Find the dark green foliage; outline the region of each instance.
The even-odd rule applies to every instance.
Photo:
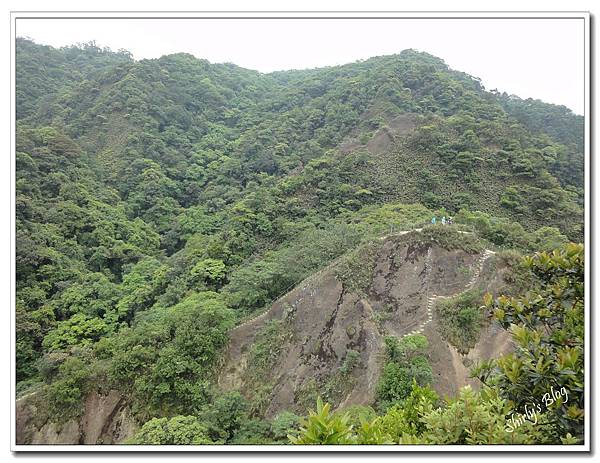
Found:
[[[549,442],[556,442],[568,433],[580,441],[584,436],[584,253],[583,246],[571,243],[550,253],[543,252],[524,258],[524,263],[535,278],[536,285],[524,296],[510,298],[503,296],[494,301],[489,297],[486,303],[493,308],[495,317],[505,328],[509,329],[518,348],[512,353],[503,356],[496,361],[481,365],[476,371],[479,378],[500,390],[500,395],[507,400],[514,410],[522,410],[526,403],[540,403],[550,421],[544,432]]]
[[[135,313],[139,312],[153,305],[158,295],[163,291],[166,284],[166,274],[168,267],[161,265],[159,261],[153,258],[146,258],[133,265],[125,275],[120,286],[123,292],[123,296],[116,305],[117,315],[118,319],[122,320],[131,321]]]
[[[17,38],[17,77],[19,84],[17,91],[17,117],[22,118],[36,113],[51,114],[61,107],[53,103],[53,96],[65,88],[74,88],[83,80],[111,67],[131,63],[131,55],[124,50],[117,53],[97,47],[94,42],[78,46],[66,47],[58,50],[48,46],[40,46],[27,39]],[[61,111],[53,116],[60,121]],[[43,103],[38,106],[34,105],[38,100]],[[41,67],[38,63],[45,63]]]
[[[410,392],[413,378],[409,367],[401,367],[398,363],[390,362],[385,365],[379,381],[377,392],[379,402],[382,403],[381,408],[386,408],[395,401],[401,400],[407,397]]]
[[[467,225],[476,231],[480,236],[496,246],[511,249],[518,249],[523,251],[542,250],[550,250],[567,243],[568,239],[558,228],[549,226],[544,226],[530,232],[525,230],[521,224],[504,219],[493,217],[488,214],[481,212],[470,212],[467,210],[461,210],[456,216],[456,222]]]
[[[398,339],[390,335],[385,338],[387,361],[379,380],[376,391],[376,399],[380,410],[385,410],[395,403],[401,402],[410,395],[414,382],[421,386],[429,385],[433,380],[431,367],[424,353],[428,345],[427,339],[421,335],[411,335]]]
[[[260,425],[255,422],[249,425],[247,422],[248,418],[249,403],[238,393],[234,392],[220,396],[216,399],[210,408],[205,409],[201,416],[208,429],[208,433],[213,439],[228,442],[241,430],[248,436],[248,434],[253,434],[249,428]]]
[[[214,386],[215,372],[231,326],[260,310],[308,276],[345,254],[336,270],[347,288],[366,291],[379,238],[385,234],[422,227],[434,216],[454,215],[464,229],[477,232],[468,238],[449,227],[428,227],[412,238],[474,253],[482,249],[484,239],[496,246],[524,251],[548,249],[583,237],[583,188],[582,119],[557,106],[486,92],[476,78],[450,69],[442,60],[414,50],[324,69],[278,72],[266,75],[229,64],[213,64],[184,53],[135,62],[127,51],[112,52],[92,44],[56,49],[17,39],[16,228],[16,303],[17,379],[20,392],[32,386],[44,391],[49,413],[66,417],[79,414],[87,390],[117,389],[125,394],[139,420],[150,422],[139,437],[140,442],[183,443],[202,441],[238,443],[281,441],[293,418],[271,428],[255,416],[264,404],[246,403],[241,396],[221,396]],[[403,339],[400,347],[388,343],[389,361],[381,390],[381,404],[408,400],[415,378],[419,384],[429,383],[431,374],[420,345],[408,346]],[[267,371],[289,333],[272,329],[256,343],[252,358],[257,370]],[[324,390],[336,401],[361,364],[351,350]],[[366,423],[355,423],[358,442],[381,443],[387,438]],[[395,126],[405,118],[416,129],[399,138]],[[474,313],[467,311],[457,315],[462,323],[471,324]],[[307,382],[307,398],[317,390]]]
[[[83,401],[85,394],[90,388],[86,381],[89,375],[89,371],[84,360],[76,357],[72,357],[66,359],[58,368],[58,372],[55,379],[44,392],[45,400],[49,407],[48,413],[56,420],[63,422],[70,418],[76,417],[83,412]]]
[[[439,322],[438,325],[441,336],[456,348],[461,353],[466,354],[469,350],[475,346],[480,336],[480,331],[484,324],[486,312],[483,306],[482,293],[477,290],[470,290],[464,292],[459,295],[448,300],[438,302],[435,309],[436,316]]]
[[[230,304],[234,307],[247,311],[261,307],[270,301],[281,295],[303,279],[346,251],[356,246],[360,241],[362,233],[358,227],[345,224],[330,223],[321,230],[309,225],[293,239],[289,240],[288,244],[266,253],[262,257],[233,272],[230,277],[229,283],[224,289]]]
[[[233,315],[217,293],[206,292],[191,295],[171,308],[155,308],[140,316],[132,328],[123,329],[100,348],[99,357],[110,357],[109,377],[121,388],[126,387],[132,392],[139,414],[172,412],[177,413],[198,411],[211,399],[210,388],[211,376],[218,354],[227,341],[227,331],[233,324]]]
[[[295,414],[291,412],[287,411],[283,411],[276,416],[273,420],[271,424],[271,432],[274,438],[275,439],[282,442],[287,443],[287,436],[295,430],[300,422],[301,418]]]
[[[155,418],[145,423],[142,427],[128,443],[132,444],[147,445],[203,445],[217,443],[210,440],[207,436],[207,429],[193,416],[180,416],[182,415],[171,418]]]
[[[584,120],[583,116],[576,116],[567,108],[563,106],[548,105],[538,100],[527,99],[523,100],[513,95],[502,94],[500,98],[501,103],[508,113],[532,131],[543,133],[562,144],[562,146],[544,148],[543,155],[550,163],[550,172],[554,174],[563,186],[569,187],[578,193],[580,204],[583,204],[584,177],[583,164],[583,148]]]
[[[229,443],[234,444],[257,445],[264,444],[270,444],[274,443],[271,434],[271,425],[268,421],[256,418],[252,418],[245,421],[243,421],[238,430],[236,430],[234,438]]]

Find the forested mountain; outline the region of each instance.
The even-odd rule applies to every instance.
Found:
[[[263,310],[301,280],[343,254],[385,233],[422,227],[434,217],[448,216],[495,249],[531,253],[583,241],[583,118],[562,107],[484,90],[478,79],[449,68],[440,58],[411,50],[336,67],[264,74],[229,64],[213,64],[184,53],[137,61],[126,51],[113,52],[90,44],[56,49],[17,38],[16,237],[17,382],[20,393],[35,392],[49,421],[64,421],[82,414],[88,393],[117,390],[124,396],[138,427],[149,420],[137,442],[167,443],[152,426],[183,436],[178,443],[268,442],[284,439],[297,422],[292,412],[269,425],[258,412],[248,411],[240,394],[220,391],[215,379],[233,327]]]

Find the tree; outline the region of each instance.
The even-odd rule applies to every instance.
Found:
[[[543,252],[524,258],[524,263],[537,281],[537,285],[528,295],[517,297],[500,297],[493,302],[489,295],[486,302],[493,309],[495,318],[511,333],[517,349],[494,362],[484,363],[475,372],[482,381],[499,389],[501,397],[505,398],[515,411],[523,410],[526,404],[542,404],[548,417],[548,424],[545,429],[545,439],[550,443],[557,443],[568,435],[583,440],[584,428],[584,246],[571,243],[550,253]]]
[[[48,351],[57,351],[64,350],[72,346],[82,345],[81,346],[92,344],[110,331],[109,325],[101,318],[88,316],[82,313],[74,315],[66,321],[59,322],[56,328],[50,331],[45,337],[43,341],[43,347]]]
[[[276,298],[341,255],[392,231],[420,228],[442,207],[455,216],[469,238],[448,227],[425,227],[414,243],[428,239],[447,249],[482,250],[484,239],[499,247],[527,252],[546,250],[583,237],[583,118],[561,107],[486,91],[477,79],[448,67],[441,59],[412,50],[330,68],[262,74],[230,64],[213,64],[184,53],[135,62],[127,52],[101,49],[92,43],[56,49],[18,38],[16,58],[16,324],[18,392],[35,386],[45,393],[37,409],[67,416],[81,409],[88,390],[116,389],[123,393],[138,421],[206,414],[214,423],[214,430],[200,417],[210,436],[229,443],[269,441],[275,432],[256,415],[268,401],[270,385],[262,385],[260,399],[244,412],[233,397],[221,404],[215,384],[216,371],[232,325],[269,305]],[[432,380],[424,338],[387,341],[388,352],[377,403],[379,414],[394,409],[411,424],[408,435],[395,434],[393,440],[423,440],[422,417],[411,404],[414,383],[423,387]],[[366,254],[355,253],[337,272],[346,291],[367,292],[373,271]],[[453,315],[454,340],[467,344],[475,338],[478,316],[470,303]],[[382,443],[389,439],[368,416],[350,416],[354,442]],[[269,370],[281,349],[259,338],[249,350],[251,368]],[[357,354],[349,351],[335,377],[348,379],[357,373]],[[326,397],[342,393],[336,379],[323,385]],[[211,407],[224,410],[222,422],[208,412]],[[509,275],[521,287],[528,285],[514,272]],[[571,353],[557,351],[569,365]],[[286,425],[279,422],[279,442]],[[581,353],[573,364],[578,369]]]
[[[76,417],[82,413],[83,409],[83,399],[89,391],[87,382],[90,372],[85,362],[81,359],[77,357],[69,357],[62,362],[58,368],[58,374],[54,381],[43,390],[43,395],[48,406],[50,415],[53,419],[63,422],[71,418]]]
[[[427,360],[423,355],[428,345],[427,338],[422,335],[412,335],[398,339],[392,336],[385,337],[387,362],[379,379],[376,389],[376,399],[381,410],[385,410],[395,403],[400,402],[410,396],[414,381],[422,386],[432,383],[432,370]]]
[[[208,258],[200,261],[192,268],[191,275],[200,279],[208,284],[218,288],[222,283],[226,274],[226,266],[222,260]]]
[[[142,260],[131,267],[130,271],[126,273],[121,286],[124,296],[119,301],[116,306],[118,318],[121,320],[131,321],[133,317],[137,312],[150,307],[166,283],[166,272],[168,268],[160,263],[157,259],[148,257]]]
[[[248,402],[237,392],[230,392],[218,397],[210,407],[206,407],[202,415],[203,422],[206,423],[209,434],[213,439],[219,439],[227,442],[232,439],[238,431],[248,419]]]

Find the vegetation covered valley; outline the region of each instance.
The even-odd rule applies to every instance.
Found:
[[[584,438],[584,385],[583,118],[562,107],[485,90],[478,79],[451,69],[437,57],[411,50],[336,67],[262,74],[230,64],[213,64],[183,53],[137,62],[128,52],[100,49],[93,43],[57,49],[17,38],[16,235],[16,315],[17,437],[20,443],[241,444],[579,444]],[[540,405],[534,419],[522,419],[528,407]],[[453,225],[441,224],[440,218],[452,217]]]

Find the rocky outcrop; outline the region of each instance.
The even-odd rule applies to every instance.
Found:
[[[79,419],[70,419],[63,423],[53,421],[43,418],[47,414],[40,408],[43,406],[36,393],[28,395],[16,401],[16,438],[17,444],[110,444],[118,443],[132,436],[138,428],[123,397],[119,392],[112,390],[106,396],[95,392],[89,394],[85,402],[84,412]]]
[[[509,335],[493,323],[484,329],[480,341],[466,356],[460,354],[439,335],[431,310],[436,300],[456,295],[473,287],[494,292],[501,279],[495,277],[496,270],[483,269],[493,258],[493,253],[471,254],[461,250],[447,250],[413,237],[395,236],[382,240],[372,256],[359,259],[360,273],[368,267],[369,276],[366,287],[359,290],[345,283],[336,272],[337,262],[306,280],[273,304],[269,310],[230,332],[230,344],[218,382],[223,390],[239,390],[251,400],[255,398],[256,378],[249,382],[249,376],[255,371],[252,363],[252,346],[268,322],[278,321],[290,334],[279,348],[279,354],[273,366],[264,375],[262,383],[270,386],[264,415],[272,416],[284,409],[305,412],[302,397],[308,386],[337,391],[336,406],[372,403],[383,360],[383,340],[385,335],[403,336],[420,332],[429,338],[429,356],[434,374],[433,387],[442,395],[452,395],[465,384],[478,385],[469,376],[469,365],[480,358],[488,358],[506,352],[510,347]],[[341,386],[336,383],[340,369],[351,350],[357,352],[359,357],[357,366]]]

